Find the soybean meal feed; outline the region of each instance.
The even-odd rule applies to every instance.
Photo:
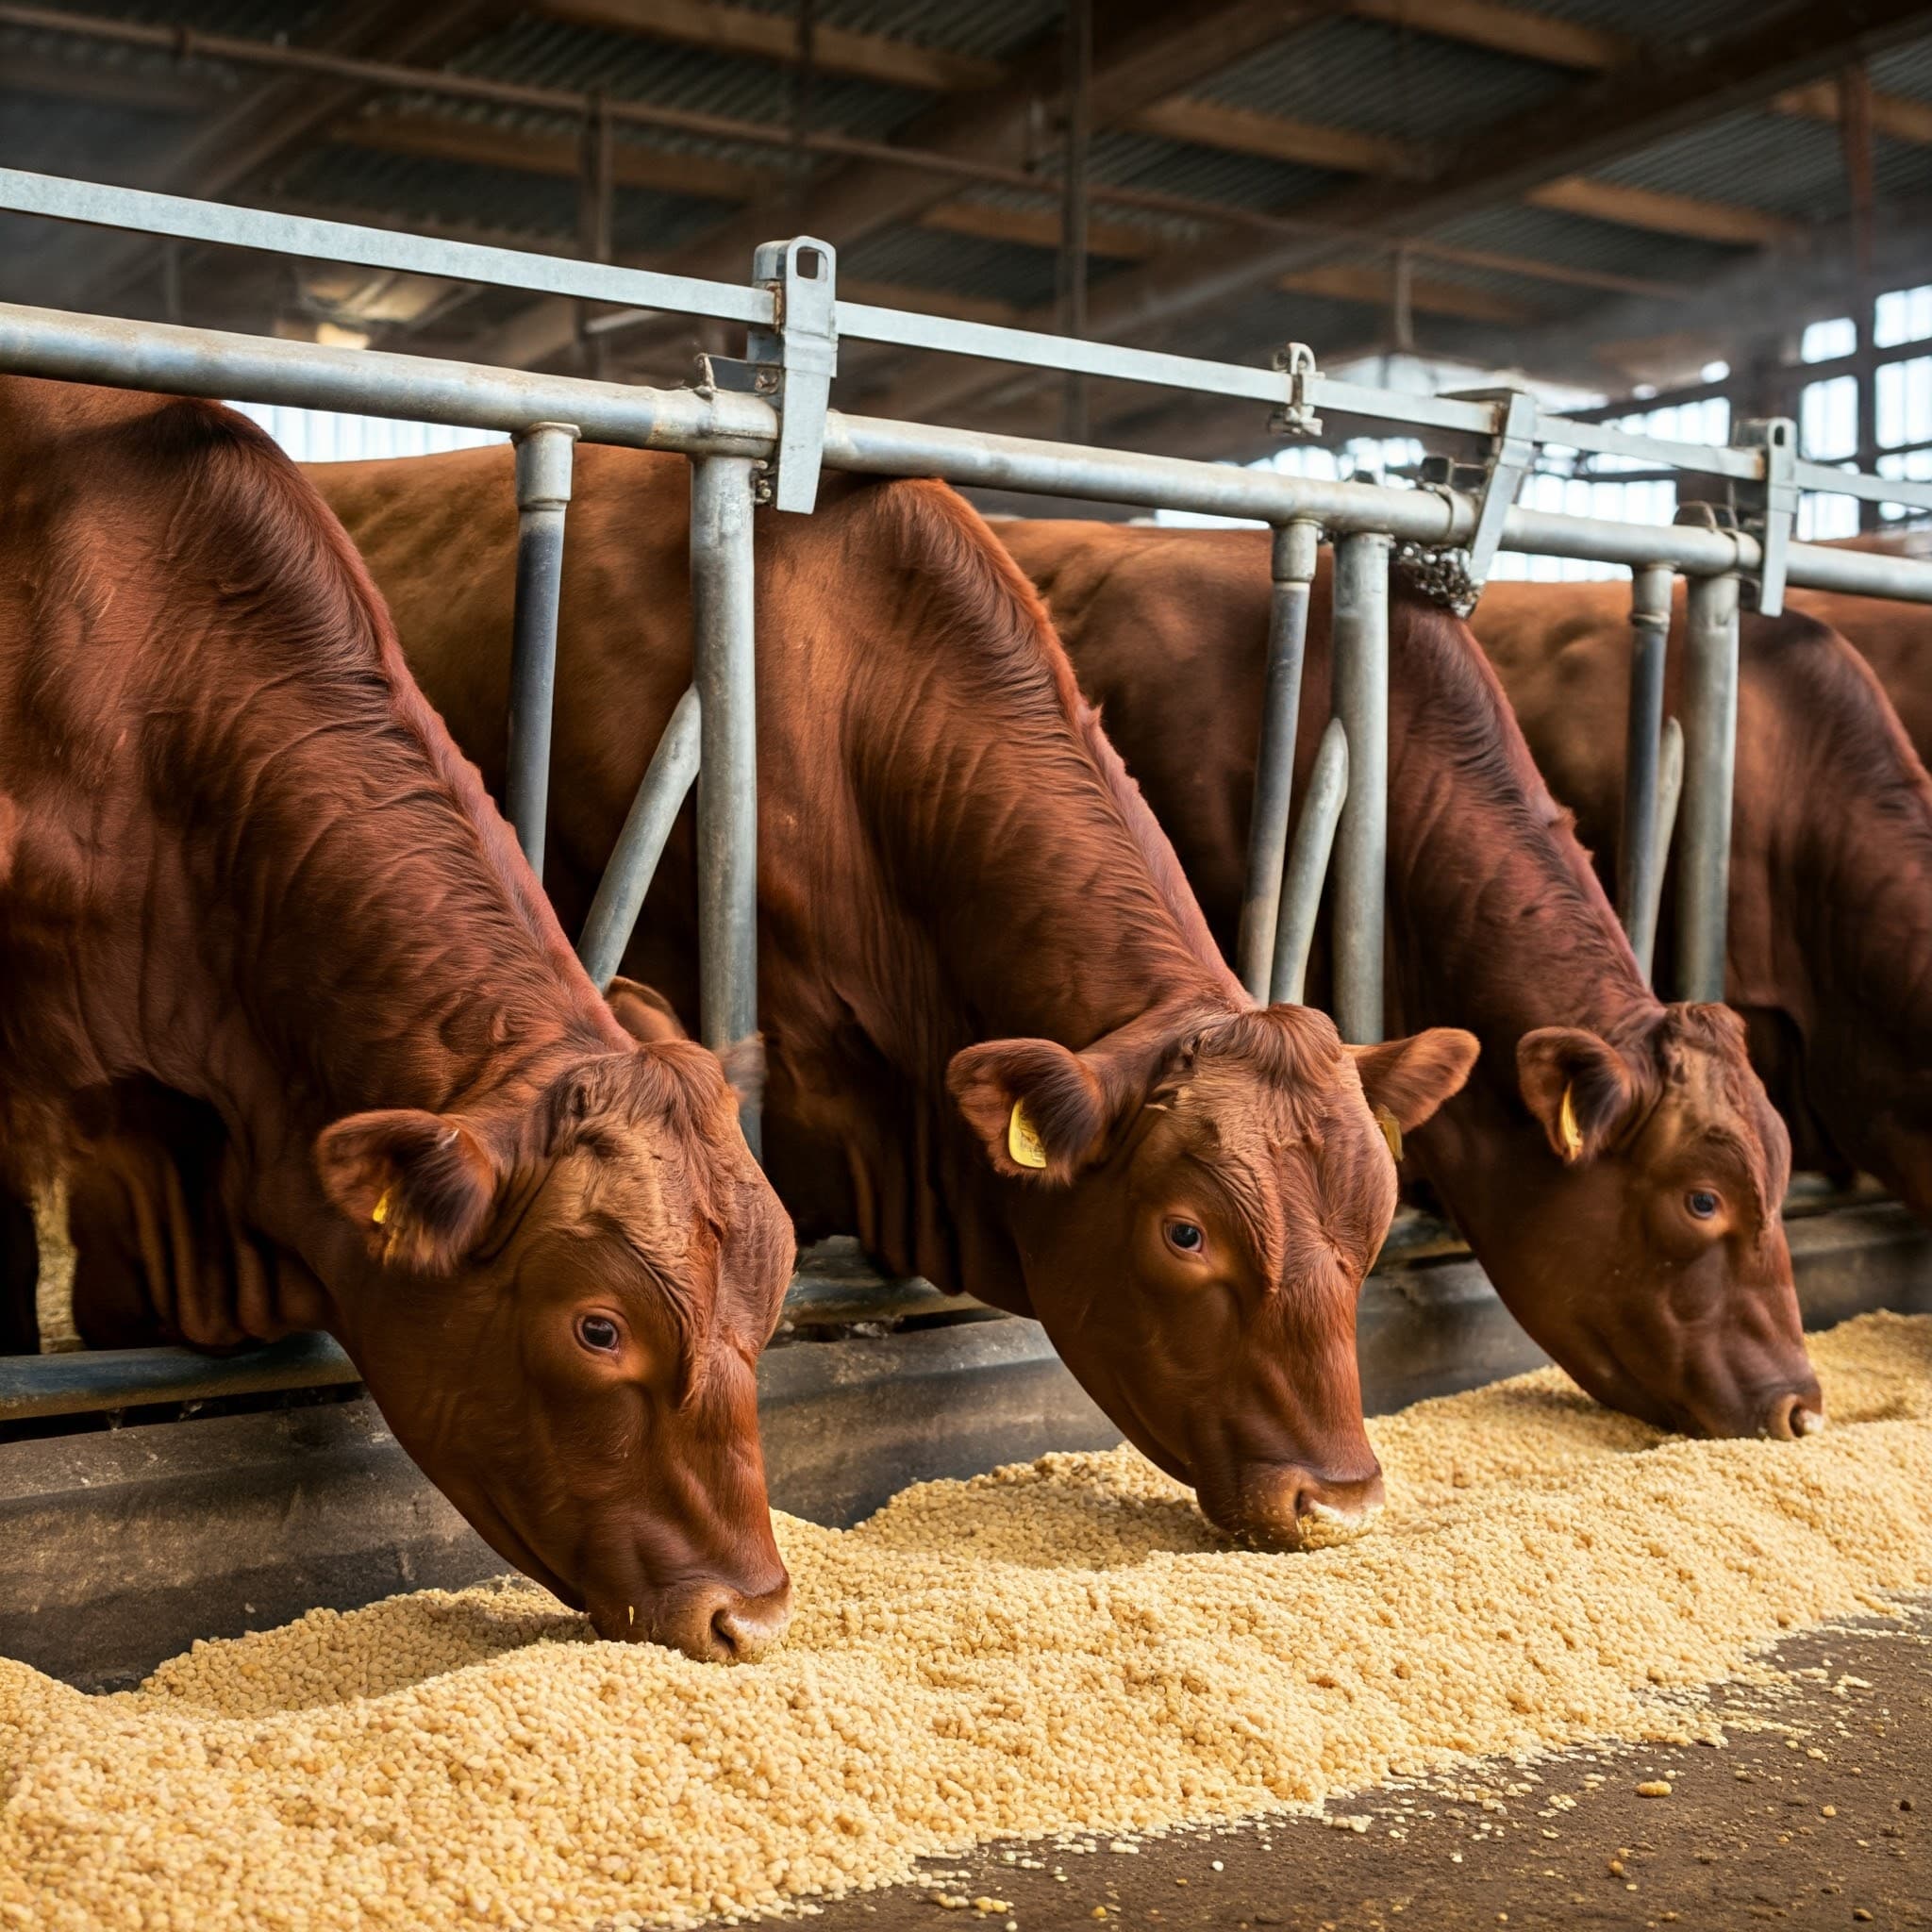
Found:
[[[681,1925],[907,1877],[919,1858],[1001,1834],[1117,1833],[1292,1807],[1471,1754],[1516,1754],[1592,1738],[1676,1739],[1715,1729],[1696,1693],[1788,1630],[1932,1588],[1932,1319],[1868,1315],[1816,1341],[1830,1426],[1799,1442],[1681,1441],[1593,1407],[1554,1371],[1420,1406],[1372,1425],[1391,1500],[1376,1528],[1350,1545],[1279,1557],[1227,1548],[1186,1493],[1130,1452],[1065,1457],[908,1491],[851,1532],[778,1519],[798,1607],[787,1642],[758,1665],[704,1666],[655,1647],[608,1645],[531,1584],[419,1594],[192,1650],[131,1692],[90,1697],[17,1663],[0,1662],[0,1923],[10,1928]]]

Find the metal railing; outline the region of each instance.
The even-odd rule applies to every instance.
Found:
[[[834,249],[803,236],[758,249],[748,288],[0,169],[0,210],[737,323],[748,330],[745,360],[706,358],[698,385],[673,391],[0,304],[0,370],[147,391],[433,421],[508,432],[515,440],[519,542],[506,809],[534,867],[542,862],[558,593],[575,441],[681,453],[691,461],[693,675],[641,782],[578,943],[587,970],[605,986],[622,958],[674,820],[698,779],[700,1038],[725,1052],[756,1031],[757,843],[753,506],[809,512],[822,467],[1250,518],[1273,525],[1274,596],[1237,970],[1257,999],[1299,996],[1332,843],[1336,1019],[1346,1039],[1368,1043],[1383,1033],[1390,546],[1420,546],[1460,600],[1474,599],[1500,548],[1630,566],[1636,632],[1620,910],[1647,970],[1673,821],[1680,816],[1677,983],[1684,998],[1722,999],[1741,583],[1774,615],[1789,584],[1932,603],[1932,563],[1792,541],[1793,510],[1802,489],[1932,510],[1932,487],[1801,461],[1788,418],[1745,426],[1730,447],[1685,443],[1544,413],[1524,391],[1408,397],[1327,377],[1306,347],[1289,343],[1268,370],[839,301]],[[1285,434],[1319,434],[1323,411],[1422,434],[1441,445],[1417,488],[1400,489],[854,415],[828,407],[841,337],[1255,401]],[[1514,503],[1521,478],[1548,449],[1599,454],[1728,480],[1739,515],[1656,526],[1539,511]],[[1289,824],[1302,664],[1317,542],[1336,546],[1332,710],[1299,826]],[[1662,718],[1663,655],[1673,574],[1689,579],[1682,723]],[[103,1371],[119,1402],[179,1399],[192,1375],[158,1350],[147,1397],[138,1363]],[[75,1357],[8,1363],[9,1401],[29,1402],[37,1376],[75,1393]],[[747,1104],[744,1129],[756,1149],[760,1123]]]

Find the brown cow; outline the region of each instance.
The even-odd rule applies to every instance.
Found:
[[[1790,1169],[1787,1138],[1745,1060],[1740,1029],[1722,1007],[1665,1007],[1651,996],[1588,860],[1536,774],[1501,693],[1464,625],[1414,597],[1398,593],[1391,615],[1390,1010],[1402,1026],[1451,1021],[1474,1027],[1485,1048],[1473,1081],[1411,1143],[1416,1163],[1457,1222],[1512,1314],[1597,1398],[1664,1426],[1708,1434],[1794,1433],[1823,1411],[1807,1362],[1778,1207]],[[1270,599],[1269,533],[1014,522],[1002,537],[1045,593],[1085,689],[1103,705],[1108,729],[1168,831],[1217,934],[1231,948],[1242,891]],[[1315,585],[1296,751],[1305,786],[1329,703],[1329,571]]]
[[[1351,1054],[1324,1016],[1296,1007],[1254,1008],[1223,965],[1164,840],[1085,706],[1038,601],[980,521],[942,485],[828,480],[811,518],[761,515],[758,527],[760,1012],[769,1055],[764,1142],[770,1172],[804,1236],[854,1230],[883,1264],[1040,1319],[1069,1365],[1121,1428],[1231,1530],[1292,1547],[1310,1520],[1353,1519],[1378,1498],[1381,1479],[1362,1427],[1354,1340],[1355,1301],[1395,1207],[1395,1174],[1371,1107],[1416,1126],[1464,1079],[1475,1042],[1447,1031]],[[547,882],[568,927],[579,924],[648,757],[690,675],[687,465],[677,459],[584,448],[566,544]],[[499,448],[412,461],[312,469],[389,596],[413,669],[493,787],[502,781],[514,548],[509,454]],[[667,854],[626,964],[690,1017],[695,1006],[692,858],[689,813]],[[1039,1135],[1038,1154],[1014,1130],[1019,1107]]]
[[[775,1324],[793,1253],[783,1211],[748,1154],[719,1064],[690,1042],[639,1045],[585,977],[499,817],[407,674],[385,612],[347,539],[295,470],[254,426],[219,407],[7,378],[0,394],[0,1163],[17,1190],[68,1160],[121,1162],[158,1132],[204,1192],[192,1204],[139,1170],[129,1195],[158,1317],[184,1341],[214,1348],[320,1326],[342,1341],[401,1442],[498,1551],[618,1638],[658,1639],[699,1657],[756,1654],[784,1624],[791,1589],[772,1536],[757,1431],[754,1361]],[[193,1251],[214,1224],[220,1262]]]
[[[1873,1173],[1924,1218],[1932,1218],[1932,785],[1872,672],[1840,635],[1794,609],[1776,619],[1743,617],[1725,991],[1749,1026],[1752,1056],[1790,1125],[1802,1165]],[[1488,589],[1474,623],[1504,680],[1536,758],[1607,871],[1615,866],[1621,814],[1630,641],[1624,584],[1496,585]],[[1666,707],[1674,708],[1682,661],[1680,592],[1666,686]],[[1671,973],[1670,882],[1656,958],[1660,979]]]

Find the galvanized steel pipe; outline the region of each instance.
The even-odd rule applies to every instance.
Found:
[[[528,862],[541,880],[543,869],[555,687],[555,672],[566,514],[572,488],[572,449],[578,433],[573,425],[544,422],[521,432],[515,442],[515,483],[519,518],[505,793],[507,811]]]
[[[1346,729],[1340,718],[1330,717],[1320,744],[1295,831],[1281,891],[1280,915],[1272,962],[1270,998],[1296,1004],[1304,1002],[1307,964],[1338,824],[1349,789],[1349,754]]]
[[[1267,658],[1247,850],[1246,879],[1237,940],[1237,972],[1253,998],[1269,1001],[1287,851],[1299,709],[1310,594],[1317,560],[1319,530],[1313,524],[1299,520],[1274,532],[1273,583]]]
[[[156,323],[138,323],[0,304],[0,370],[153,391],[341,410],[514,431],[549,420],[575,424],[584,441],[695,454],[768,457],[776,438],[776,413],[763,398],[736,392],[651,390],[369,350],[357,351]],[[824,456],[826,466],[862,474],[943,477],[956,483],[1231,515],[1280,525],[1303,518],[1335,532],[1375,530],[1426,544],[1460,544],[1474,528],[1474,502],[1461,493],[1325,481],[1176,458],[1158,458],[829,412]],[[1517,508],[1507,518],[1502,544],[1510,550],[1640,566],[1665,562],[1692,576],[1755,569],[1761,558],[1757,541],[1744,532],[1627,524]],[[1789,551],[1790,584],[1932,604],[1932,565],[1917,560],[1796,543]]]
[[[1337,832],[1334,901],[1334,1017],[1344,1040],[1358,1045],[1379,1041],[1384,1031],[1384,946],[1387,828],[1390,538],[1363,532],[1342,537],[1336,545],[1332,631],[1333,710],[1346,732],[1350,780]]]
[[[701,703],[695,687],[688,689],[674,710],[638,790],[590,909],[576,951],[587,972],[600,991],[607,988],[622,963],[668,838],[699,770]]]
[[[1674,575],[1667,566],[1648,566],[1632,573],[1632,650],[1626,730],[1625,784],[1619,864],[1618,909],[1645,980],[1652,975],[1657,878],[1663,857],[1658,845],[1658,777],[1667,641]]]
[[[1739,676],[1739,581],[1733,575],[1692,580],[1689,587],[1681,708],[1684,768],[1677,880],[1677,996],[1689,1000],[1722,1002],[1724,992],[1727,901]]]
[[[691,462],[691,563],[693,670],[701,720],[697,813],[701,1038],[721,1055],[749,1041],[757,1029],[757,758],[752,463],[741,458],[700,457]],[[747,1140],[756,1155],[761,1145],[757,1103],[746,1101],[740,1110]]]

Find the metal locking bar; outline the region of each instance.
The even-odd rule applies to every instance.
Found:
[[[1464,570],[1474,592],[1479,593],[1492,566],[1523,478],[1536,458],[1540,414],[1537,399],[1528,392],[1511,388],[1457,392],[1453,400],[1501,405],[1499,422],[1486,463],[1479,493],[1475,526],[1467,544]]]
[[[777,509],[807,513],[814,508],[823,457],[831,380],[837,370],[836,251],[827,243],[807,237],[761,244],[755,252],[753,276],[774,298],[774,323],[769,328],[754,325],[747,333],[747,360],[753,370],[756,391],[772,401],[779,416],[779,436],[767,471],[768,499]]]
[[[1747,527],[1757,536],[1763,551],[1757,575],[1757,610],[1768,617],[1783,613],[1790,547],[1794,531],[1799,494],[1796,424],[1789,417],[1745,422],[1736,440],[1739,446],[1762,451],[1762,480],[1756,484],[1739,483],[1732,486]]]

